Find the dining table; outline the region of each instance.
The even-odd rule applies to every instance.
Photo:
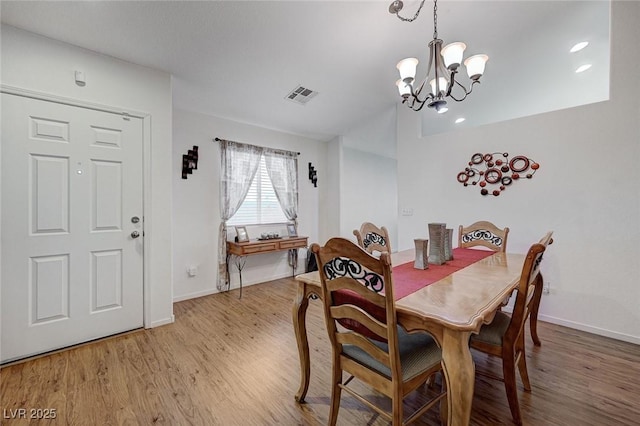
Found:
[[[442,265],[430,265],[425,270],[413,268],[416,250],[412,249],[391,253],[395,302],[398,324],[408,332],[425,331],[431,334],[441,348],[442,354],[443,378],[446,382],[448,393],[448,426],[467,426],[470,421],[475,379],[475,368],[469,345],[469,339],[472,333],[478,333],[482,325],[491,322],[496,312],[510,296],[518,284],[525,258],[524,254],[507,253],[457,247],[453,252],[453,260]],[[301,382],[294,399],[303,403],[309,386],[310,366],[309,346],[306,330],[306,313],[310,300],[323,298],[318,270],[296,275],[297,293],[293,306],[293,322],[300,359]],[[451,267],[456,262],[458,267]]]

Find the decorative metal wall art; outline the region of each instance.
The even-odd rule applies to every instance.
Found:
[[[182,156],[182,179],[187,179],[188,175],[192,174],[192,170],[197,170],[198,158],[198,146],[193,146],[194,149],[188,150],[188,154]]]
[[[516,156],[510,159],[507,152],[484,153],[476,153],[472,155],[467,167],[457,175],[457,180],[465,186],[472,185],[481,187],[480,193],[485,196],[490,194],[497,196],[516,181],[522,178],[531,179],[536,172],[540,168],[540,164],[525,156],[521,155]]]
[[[311,162],[308,163],[309,173],[309,179],[314,186],[315,187],[317,187],[317,172],[315,168],[313,166]]]

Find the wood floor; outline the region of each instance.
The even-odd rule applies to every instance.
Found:
[[[177,303],[174,308],[176,320],[174,324],[101,341],[0,369],[2,425],[41,424],[110,425],[222,425],[226,426],[297,425],[326,425],[330,392],[330,350],[320,303],[312,301],[308,313],[312,370],[311,381],[306,404],[297,404],[293,397],[299,385],[299,365],[291,318],[291,309],[296,284],[289,278],[245,288],[240,301],[237,291]],[[537,349],[527,339],[527,359],[532,387],[532,393],[519,392],[525,425],[640,425],[640,346],[629,344],[541,322],[538,331],[544,345]],[[476,381],[471,424],[478,425],[512,424],[502,383],[479,377]],[[343,394],[338,425],[387,425],[385,421],[347,394]],[[477,367],[500,372],[500,362],[481,354],[474,354]],[[56,420],[17,419],[25,408],[26,417],[45,414],[34,410],[55,410]],[[439,425],[437,408],[419,420],[416,425]],[[417,405],[430,389],[424,387],[408,401],[405,410]],[[384,398],[369,391],[372,397],[384,402]]]

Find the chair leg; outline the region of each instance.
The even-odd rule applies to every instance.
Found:
[[[403,423],[403,398],[400,389],[394,389],[394,395],[392,399],[392,426],[401,426]]]
[[[518,361],[518,367],[523,384],[525,390],[530,392],[531,388],[528,373],[526,362],[525,343],[524,335],[522,333],[519,339],[516,350],[516,354],[519,354]]]
[[[449,413],[448,410],[448,394],[449,393],[445,393],[444,397],[440,401],[440,417],[441,425],[443,426],[448,424]],[[443,373],[442,378],[442,391],[447,392],[446,381]]]
[[[541,346],[541,341],[537,333],[537,305],[536,303],[532,309],[530,319],[530,327],[531,337],[533,342],[535,346]]]
[[[518,364],[518,366],[523,384],[525,390],[530,392],[531,391],[531,387],[528,374],[525,357],[523,352],[520,358]]]
[[[522,423],[520,412],[517,389],[516,383],[515,362],[514,352],[513,354],[513,347],[510,353],[503,353],[503,373],[505,388],[510,409],[513,419],[516,424],[521,425]]]
[[[331,403],[329,419],[328,426],[335,426],[337,421],[338,412],[340,407],[341,391],[342,390],[340,386],[342,382],[342,371],[339,365],[339,360],[334,360],[333,369],[333,383],[331,397]]]
[[[543,278],[541,274],[538,275],[539,282],[536,285],[534,292],[533,299],[531,307],[529,320],[530,326],[531,337],[533,342],[535,346],[541,346],[541,341],[538,336],[537,329],[537,325],[538,313],[541,300],[542,292],[544,286],[543,282]]]

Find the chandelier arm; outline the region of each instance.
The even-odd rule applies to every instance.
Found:
[[[414,91],[413,86],[409,84],[410,95],[403,99],[403,104],[406,103],[408,107],[415,111],[420,111],[424,105],[430,98],[428,95],[424,100],[420,100],[419,96],[423,86],[425,82],[419,87],[417,91]],[[419,104],[417,108],[415,107],[416,103]],[[411,100],[410,102],[408,101],[409,97]]]
[[[468,91],[467,90],[462,84],[457,81],[455,81],[456,84],[462,88],[465,94],[462,98],[458,99],[451,94],[447,95],[457,102],[460,102],[466,99],[467,96],[472,93],[473,88],[474,84],[478,83],[480,82],[476,80],[472,81],[472,82]]]
[[[417,112],[421,110],[424,106],[426,103],[426,99],[425,101],[419,102],[419,106],[418,108],[414,108],[412,105],[411,108],[412,110]]]
[[[456,79],[455,81],[455,76],[457,72],[456,70],[452,70],[449,77],[449,81],[450,83],[448,87],[447,91],[445,95],[447,97],[451,96],[452,88],[453,90],[454,83],[460,85]],[[466,88],[465,91],[466,93]]]
[[[413,17],[414,18],[407,18],[400,16],[399,12],[401,12],[399,10],[395,12],[396,16],[402,21],[407,22],[413,22],[418,16],[424,4],[425,0],[422,0],[422,1],[418,9]]]
[[[418,111],[429,101],[434,99],[433,95],[429,92],[426,97],[421,100],[419,96],[420,96],[426,80],[422,82],[422,83],[417,90],[414,91],[413,87],[410,85],[410,95],[412,99],[412,102],[410,106],[414,111]],[[412,106],[417,102],[420,106],[417,110]]]
[[[417,93],[412,90],[414,89],[411,89],[411,103],[407,105],[415,111],[419,111],[430,98],[428,97],[423,100],[422,101],[419,97],[419,92]],[[419,105],[419,108],[417,109],[414,107],[416,103]]]
[[[413,95],[417,98],[418,98],[420,94],[421,94],[426,83],[427,79],[425,78],[418,87],[414,93],[416,93]],[[429,95],[427,95],[424,101],[421,102],[423,102],[429,99]]]
[[[467,94],[466,94],[461,98],[459,99],[450,94],[448,97],[449,97],[455,101],[457,102],[461,102],[465,100],[467,96]]]
[[[437,54],[434,44],[436,41],[435,39],[429,43],[429,59],[427,67],[427,72],[422,82],[419,87],[418,94],[420,94],[425,85],[428,84],[430,74],[433,64],[434,73],[434,77],[437,82],[438,74],[438,65],[439,63]],[[430,97],[428,94],[424,101],[426,102]]]

